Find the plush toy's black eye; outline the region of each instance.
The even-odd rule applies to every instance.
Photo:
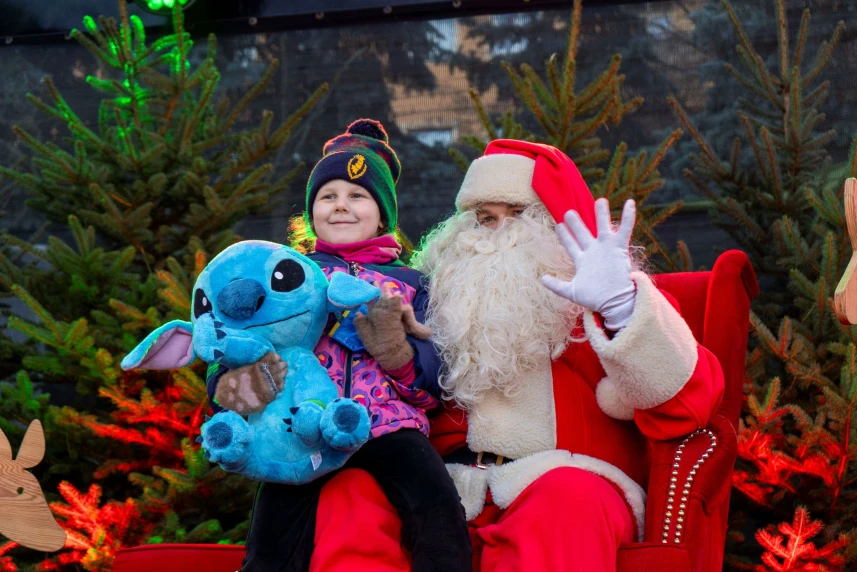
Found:
[[[276,292],[289,292],[294,290],[301,286],[305,279],[305,274],[301,265],[296,261],[289,259],[284,259],[277,264],[272,274],[271,281],[271,289]]]
[[[194,294],[193,311],[195,318],[198,318],[204,314],[212,311],[212,307],[211,302],[202,289],[197,289]]]

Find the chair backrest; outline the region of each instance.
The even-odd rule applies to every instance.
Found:
[[[720,255],[711,271],[662,274],[653,276],[656,285],[671,295],[678,301],[682,314],[698,342],[716,356],[723,370],[725,381],[725,393],[718,412],[731,422],[736,429],[741,409],[749,328],[749,309],[751,301],[760,293],[755,273],[746,254],[737,250],[730,250]]]

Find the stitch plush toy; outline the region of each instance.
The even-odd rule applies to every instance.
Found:
[[[337,388],[312,351],[321,336],[330,312],[360,307],[379,298],[381,290],[346,273],[334,273],[329,282],[318,265],[289,247],[263,241],[246,241],[231,246],[214,258],[199,276],[194,287],[191,322],[175,320],[155,330],[122,361],[122,369],[172,369],[189,365],[197,355],[210,364],[217,362],[233,368],[253,363],[273,350],[288,364],[284,388],[275,388],[273,375],[270,380],[278,396],[261,411],[245,420],[233,411],[222,411],[203,424],[199,440],[210,459],[225,469],[257,480],[301,485],[342,466],[351,454],[368,439],[370,424],[366,408],[354,400],[339,398]]]

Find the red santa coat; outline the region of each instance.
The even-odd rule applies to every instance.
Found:
[[[593,313],[585,312],[578,333],[585,335],[586,341],[571,343],[563,353],[539,371],[528,374],[527,389],[509,398],[498,392],[485,394],[485,399],[469,414],[451,407],[432,420],[431,439],[442,456],[466,446],[476,452],[490,452],[513,460],[485,469],[459,464],[447,464],[461,497],[469,521],[481,513],[488,490],[495,505],[506,509],[529,484],[552,469],[571,465],[602,476],[622,491],[635,517],[638,535],[643,535],[647,479],[649,471],[648,440],[667,440],[685,435],[705,425],[723,395],[724,377],[715,356],[698,344],[679,313],[675,299],[657,289],[644,273],[632,274],[638,290],[634,312],[628,326],[611,339],[599,325]]]

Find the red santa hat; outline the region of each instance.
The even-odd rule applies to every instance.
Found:
[[[594,200],[589,189],[572,160],[559,150],[549,145],[509,139],[498,139],[489,143],[482,157],[475,160],[468,169],[455,203],[459,211],[469,210],[485,202],[503,202],[518,205],[529,205],[541,200],[556,222],[561,222],[567,210],[576,210],[592,233],[596,234]]]

